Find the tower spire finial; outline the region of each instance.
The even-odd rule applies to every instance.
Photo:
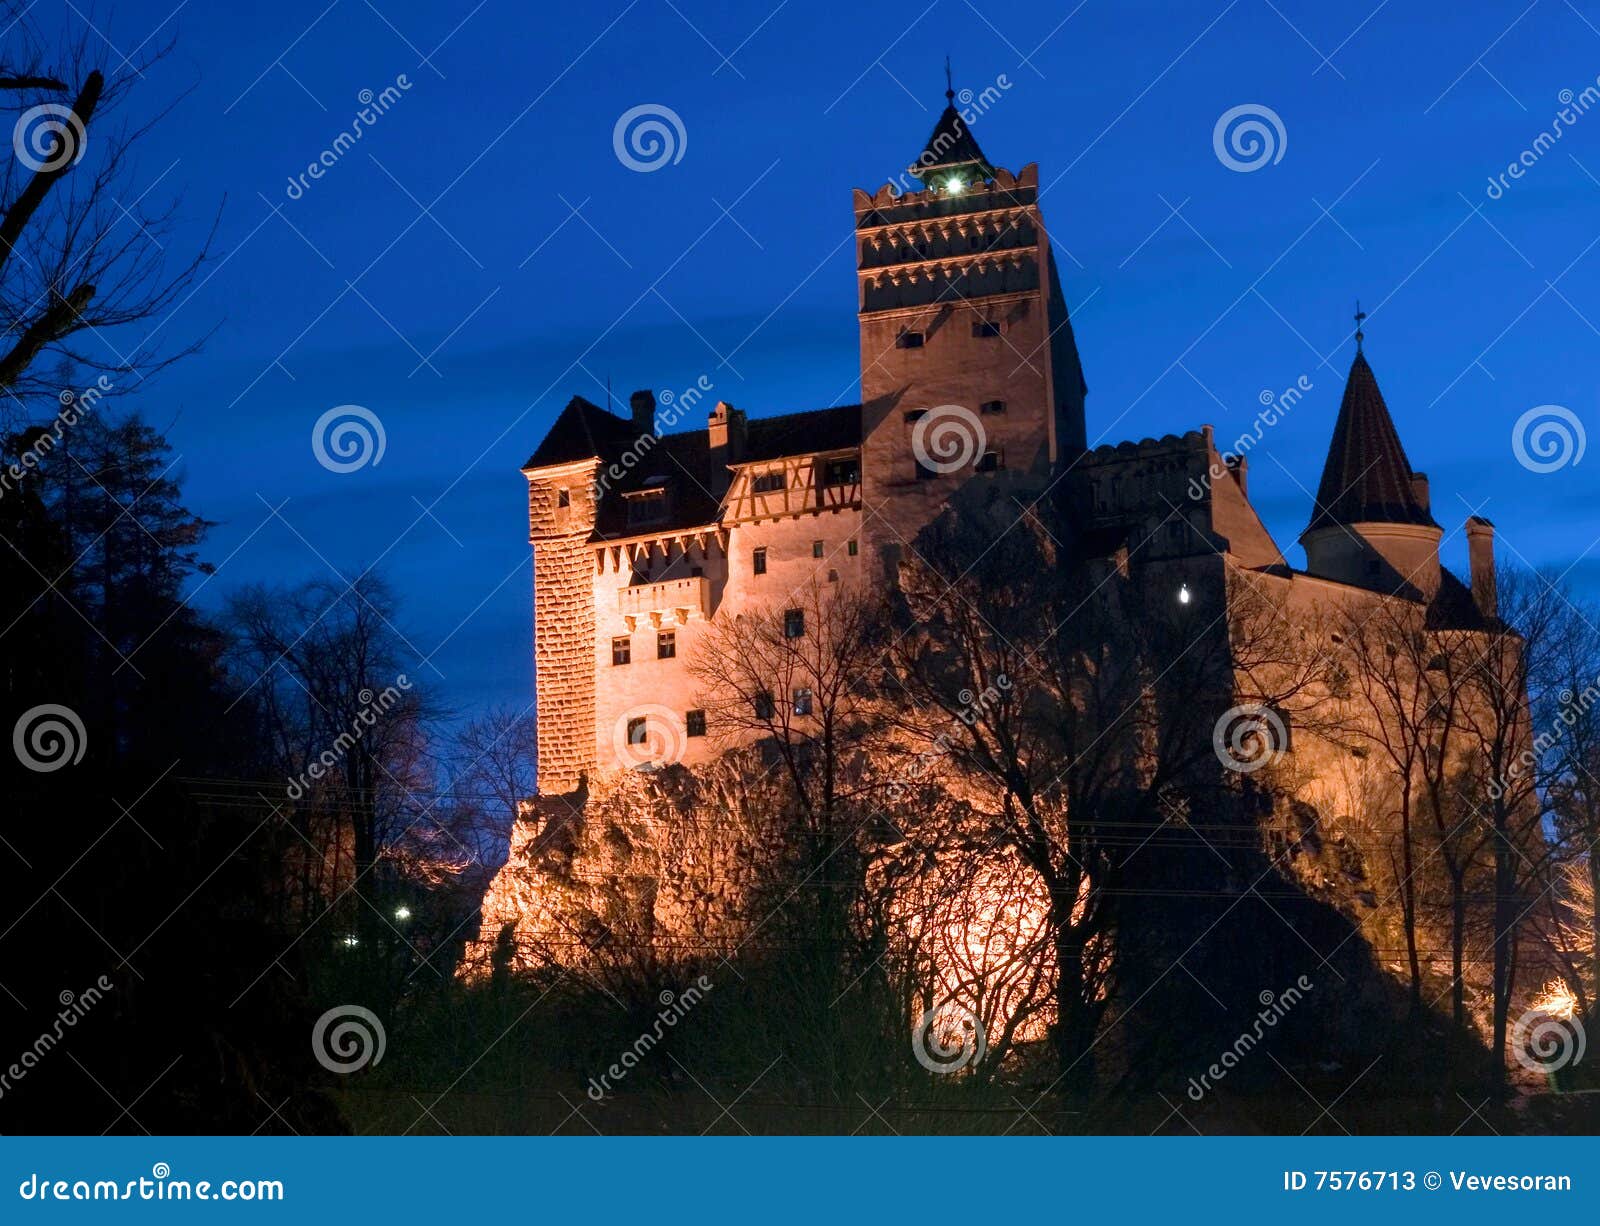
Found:
[[[953,85],[950,58],[948,53],[945,58],[945,66],[947,82],[946,99],[953,102],[955,94],[953,89]]]
[[[1367,318],[1367,313],[1361,310],[1359,298],[1356,303],[1356,312],[1354,317],[1356,324],[1355,339],[1359,355],[1362,351],[1362,344],[1364,337],[1364,332],[1362,328],[1363,321]]]

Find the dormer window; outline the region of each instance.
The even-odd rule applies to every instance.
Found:
[[[763,494],[783,491],[786,487],[786,474],[780,471],[757,474],[753,479],[752,488],[754,493]]]
[[[663,477],[651,477],[643,489],[624,493],[627,523],[630,527],[650,525],[664,521],[669,515],[670,507],[668,478]]]
[[[919,331],[903,331],[896,337],[896,347],[902,349],[917,349],[923,347],[925,338],[923,333]]]

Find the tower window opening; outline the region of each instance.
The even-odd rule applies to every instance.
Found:
[[[557,507],[568,507],[570,504],[570,491],[566,488],[560,488],[557,492]]]
[[[612,666],[628,665],[631,661],[631,638],[626,636],[612,638]]]
[[[759,494],[783,491],[786,487],[786,475],[782,472],[761,473],[754,477],[752,485],[753,492]]]
[[[902,349],[918,349],[924,347],[925,336],[921,331],[903,331],[897,336],[896,347]]]
[[[1006,402],[1002,400],[991,400],[980,405],[980,412],[985,415],[991,415],[1004,414],[1006,410]]]
[[[685,716],[686,732],[689,737],[704,737],[706,733],[706,712],[702,709],[688,710]]]
[[[990,320],[981,320],[973,323],[972,333],[975,338],[998,338],[1001,334],[1001,326],[998,322]]]
[[[657,637],[657,659],[664,659],[675,658],[676,654],[675,631],[659,631]]]
[[[753,574],[760,575],[767,573],[767,550],[764,546],[752,550],[752,562]]]
[[[805,617],[803,609],[787,609],[784,615],[784,638],[793,639],[803,637],[805,633]]]

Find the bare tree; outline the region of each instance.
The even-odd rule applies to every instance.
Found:
[[[1038,879],[1049,900],[1048,925],[1055,965],[1056,1049],[1064,1074],[1084,1062],[1113,993],[1117,972],[1109,954],[1128,862],[1142,842],[1187,807],[1185,797],[1216,793],[1222,767],[1212,749],[1213,721],[1247,689],[1249,700],[1284,707],[1313,692],[1320,665],[1287,631],[1287,623],[1266,592],[1209,558],[1194,567],[1139,565],[1138,548],[1099,563],[1066,556],[1045,526],[1031,516],[1012,527],[974,510],[949,514],[921,535],[899,575],[909,623],[891,649],[902,732],[916,742],[940,745],[951,769],[985,786],[990,847],[1013,852]]]
[[[136,156],[142,140],[171,108],[164,107],[135,118],[120,118],[125,103],[151,66],[166,56],[171,44],[145,49],[106,72],[101,65],[108,46],[86,22],[80,33],[52,40],[37,27],[32,8],[12,2],[3,5],[8,44],[0,55],[0,107],[12,121],[14,157],[6,157],[0,177],[0,314],[6,329],[0,341],[0,387],[25,403],[30,396],[57,398],[60,383],[38,371],[50,354],[113,377],[110,387],[141,379],[197,347],[160,334],[210,252],[210,234],[188,255],[176,255],[177,200],[155,189],[161,174],[146,182]],[[136,341],[119,335],[119,327],[166,316]]]

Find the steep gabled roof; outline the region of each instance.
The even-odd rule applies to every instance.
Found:
[[[580,396],[574,396],[563,410],[524,467],[535,468],[567,463],[592,457],[606,457],[626,449],[637,435],[630,421],[598,407]]]
[[[1375,522],[1437,526],[1415,490],[1412,470],[1370,365],[1359,348],[1351,367],[1317,495],[1314,513],[1306,532],[1330,526]]]
[[[969,167],[983,180],[994,178],[994,168],[982,152],[965,121],[953,104],[954,91],[947,91],[948,104],[936,124],[922,152],[910,168],[910,173],[925,184],[938,180],[942,171]]]

